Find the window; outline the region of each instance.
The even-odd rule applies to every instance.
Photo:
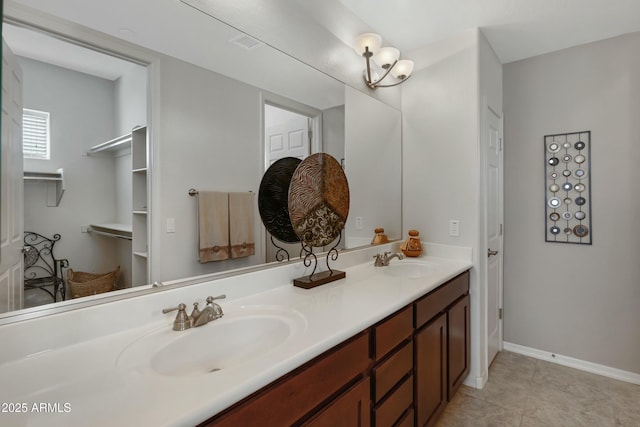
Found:
[[[28,109],[23,109],[23,158],[38,159],[50,160],[50,137],[49,132],[50,128],[49,124],[50,114],[46,112]]]

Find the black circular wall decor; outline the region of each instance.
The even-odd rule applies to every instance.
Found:
[[[285,157],[274,162],[265,173],[260,184],[258,196],[258,204],[260,216],[268,232],[274,237],[282,242],[291,243],[299,242],[299,238],[295,232],[290,220],[288,204],[288,196],[291,179],[297,167],[301,163],[301,159],[290,157]]]

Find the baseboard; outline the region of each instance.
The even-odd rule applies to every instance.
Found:
[[[592,373],[627,382],[640,385],[640,374],[622,370],[570,357],[507,342],[503,342],[504,350],[569,367]]]
[[[488,380],[488,372],[485,372],[482,376],[474,377],[472,376],[474,375],[468,375],[466,379],[464,380],[463,384],[470,387],[478,389],[483,389],[486,384]]]

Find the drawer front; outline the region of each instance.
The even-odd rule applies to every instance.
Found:
[[[413,427],[414,425],[414,412],[412,408],[410,408],[396,425],[395,427]]]
[[[362,380],[347,391],[310,420],[301,425],[305,427],[333,427],[341,425],[353,427],[370,427],[370,382],[368,377]],[[265,425],[258,422],[259,425]]]
[[[374,410],[374,419],[376,427],[382,427],[393,426],[402,416],[405,412],[413,403],[413,377],[410,376],[387,398],[376,408]]]
[[[390,357],[374,368],[373,373],[375,391],[374,396],[376,402],[383,398],[398,382],[412,370],[413,366],[413,340],[409,342],[390,356]]]
[[[254,425],[258,419],[261,425],[290,425],[304,416],[333,394],[345,386],[351,380],[367,370],[370,366],[369,351],[369,333],[364,333],[345,344],[322,355],[287,376],[282,380],[263,389],[220,416],[215,417],[204,425],[228,426],[235,427],[242,425]]]
[[[464,294],[468,293],[469,289],[469,272],[467,271],[442,285],[434,291],[416,302],[415,306],[416,312],[416,330],[425,324]]]
[[[413,306],[410,305],[395,314],[380,324],[374,327],[374,356],[375,360],[379,360],[400,343],[411,336],[413,332]]]

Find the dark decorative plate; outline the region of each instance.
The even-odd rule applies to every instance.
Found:
[[[259,212],[263,223],[269,233],[273,235],[278,240],[289,243],[299,242],[299,238],[292,227],[289,214],[288,201],[288,197],[290,182],[295,170],[302,161],[299,158],[287,157],[278,160],[271,165],[265,173],[263,177],[259,188],[258,201]]]
[[[325,153],[317,153],[306,158],[297,168],[292,176],[289,188],[289,212],[292,226],[299,238],[310,246],[317,247],[327,245],[336,239],[344,228],[347,219],[349,208],[349,190],[347,180],[342,168],[336,159]]]

